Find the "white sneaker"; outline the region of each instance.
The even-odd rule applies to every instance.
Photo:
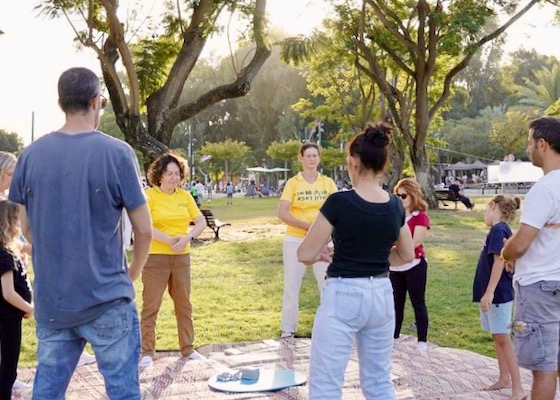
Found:
[[[196,351],[194,351],[186,358],[189,360],[194,361],[201,360],[205,360],[206,358],[206,357]]]
[[[288,332],[282,331],[280,339],[294,338],[295,333],[291,332]]]
[[[152,366],[153,364],[153,360],[151,356],[143,356],[139,362],[139,368],[147,368]]]
[[[18,389],[25,389],[30,388],[33,386],[22,381],[16,379],[13,384],[13,388]]]
[[[80,356],[77,366],[78,367],[80,367],[86,365],[91,364],[96,362],[96,359],[94,355],[90,355],[87,351],[84,350]]]
[[[425,342],[419,341],[416,348],[418,352],[424,353],[427,352],[428,348],[427,342]]]

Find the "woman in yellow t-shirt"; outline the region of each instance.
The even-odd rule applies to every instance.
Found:
[[[148,258],[142,273],[143,290],[142,294],[143,302],[141,316],[142,356],[139,367],[149,367],[155,358],[156,342],[155,330],[157,316],[161,305],[164,292],[167,287],[173,301],[177,323],[181,355],[190,359],[199,359],[203,357],[194,350],[194,330],[192,318],[192,306],[190,301],[191,283],[190,256],[190,242],[206,228],[206,223],[192,195],[180,187],[185,178],[186,162],[177,155],[166,153],[157,158],[150,166],[147,175],[148,181],[152,187],[146,190],[153,228],[153,237]],[[196,224],[189,232],[191,220]]]
[[[299,159],[303,168],[301,172],[287,181],[280,200],[278,214],[279,218],[287,224],[287,228],[283,248],[284,272],[284,282],[281,329],[283,338],[291,337],[296,333],[299,314],[299,294],[306,266],[297,260],[297,250],[306,235],[308,230],[318,214],[320,208],[328,196],[338,190],[332,179],[319,173],[317,169],[320,162],[320,154],[318,144],[307,142],[302,145],[299,154]],[[313,263],[313,270],[321,294],[328,263],[322,262]]]

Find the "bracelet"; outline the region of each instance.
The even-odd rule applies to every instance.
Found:
[[[511,263],[513,261],[507,260],[504,256],[505,245],[501,250],[499,256],[499,257],[503,262],[507,263]]]

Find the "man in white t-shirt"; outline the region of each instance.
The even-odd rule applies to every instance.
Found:
[[[527,149],[534,165],[543,169],[544,175],[531,189],[526,195],[521,216],[519,229],[506,243],[501,255],[508,270],[515,271],[513,280],[516,291],[515,305],[516,313],[513,325],[514,339],[519,365],[533,371],[533,380],[531,398],[535,400],[551,400],[555,398],[560,360],[559,344],[560,340],[560,117],[543,117],[531,121],[528,126],[529,130]]]

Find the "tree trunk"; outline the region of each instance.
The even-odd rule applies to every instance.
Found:
[[[430,165],[427,156],[425,147],[423,144],[415,148],[411,148],[410,151],[411,160],[414,168],[416,181],[420,184],[426,200],[428,202],[429,208],[434,209],[438,208],[437,200],[435,196],[435,192],[433,178],[430,172]]]
[[[402,178],[404,166],[404,157],[405,153],[403,148],[400,148],[395,146],[391,146],[390,157],[391,161],[391,165],[387,173],[386,184],[387,182],[388,189],[391,193],[393,188],[396,184],[398,180]]]

